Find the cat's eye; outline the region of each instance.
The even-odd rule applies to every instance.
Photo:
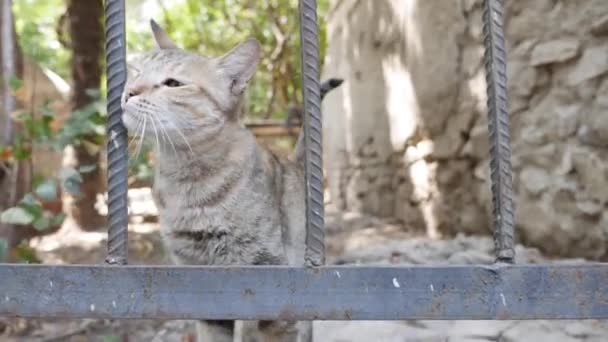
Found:
[[[179,87],[184,85],[184,84],[172,78],[169,78],[162,82],[162,84],[165,86],[172,87]]]

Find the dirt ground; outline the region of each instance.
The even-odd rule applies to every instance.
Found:
[[[329,264],[456,264],[492,263],[492,240],[487,237],[469,237],[461,236],[446,240],[433,240],[412,232],[398,223],[352,213],[339,213],[328,208],[327,217],[327,260]],[[608,341],[608,322],[601,321],[354,321],[327,321],[314,323],[315,342],[414,341],[504,341],[508,342],[531,341]],[[118,321],[108,320],[68,320],[48,319],[42,320],[0,319],[0,341],[68,341],[72,342],[89,341],[101,342],[148,341],[186,342],[195,341],[193,322],[188,321],[163,321],[141,320]],[[44,263],[55,264],[75,263],[86,264],[103,262],[105,255],[106,232],[83,232],[67,221],[60,231],[50,235],[32,240],[30,244]],[[153,222],[155,213],[150,207],[148,192],[130,194],[133,222],[129,228],[129,260],[131,264],[169,264],[163,249],[157,224]],[[586,262],[582,260],[547,260],[536,250],[517,245],[518,263],[536,263],[541,261],[560,262]]]

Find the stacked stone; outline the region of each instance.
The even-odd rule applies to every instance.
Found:
[[[482,0],[442,1],[419,1],[403,7],[400,0],[385,0],[368,9],[363,2],[335,5],[330,15],[328,30],[329,47],[324,74],[346,78],[343,89],[327,98],[324,107],[327,173],[331,199],[338,207],[401,219],[409,227],[425,229],[432,237],[459,233],[486,234],[490,231],[491,196],[489,191],[487,123],[481,16]],[[608,201],[608,0],[512,0],[506,2],[509,91],[513,141],[513,157],[517,234],[520,241],[554,255],[600,259],[608,256],[608,214],[605,209]]]

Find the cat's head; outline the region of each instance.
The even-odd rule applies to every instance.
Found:
[[[167,136],[174,145],[187,145],[188,136],[203,139],[214,136],[229,122],[237,121],[239,107],[245,90],[256,69],[260,56],[260,44],[254,39],[247,39],[221,57],[205,57],[179,48],[159,25],[151,21],[152,32],[156,41],[157,49],[144,53],[129,64],[129,71],[122,98],[123,122],[132,133],[148,137],[156,135],[162,143]]]

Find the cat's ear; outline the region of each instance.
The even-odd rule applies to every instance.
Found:
[[[177,45],[173,42],[165,30],[157,23],[152,19],[150,21],[151,29],[155,39],[157,46],[161,49],[178,49]]]
[[[225,75],[229,76],[230,84],[230,90],[233,95],[241,95],[244,91],[248,83],[256,71],[257,65],[260,59],[261,49],[259,42],[253,38],[249,38],[235,47],[221,58],[219,61],[219,65]]]

